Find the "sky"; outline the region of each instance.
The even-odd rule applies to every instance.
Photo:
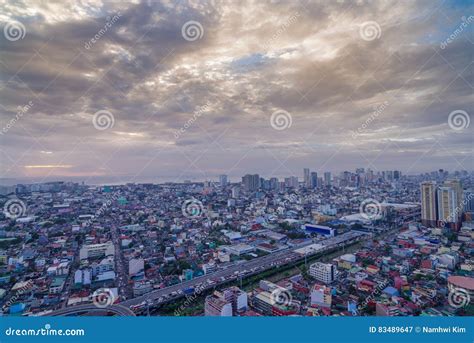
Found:
[[[397,170],[412,174],[443,168],[449,170],[473,170],[473,78],[474,5],[468,1],[237,1],[17,1],[0,0],[0,179],[61,180],[120,183],[148,181],[215,180],[220,173],[236,180],[246,173],[258,173],[265,177],[302,176],[305,167],[318,172],[338,172],[363,167],[376,171]]]

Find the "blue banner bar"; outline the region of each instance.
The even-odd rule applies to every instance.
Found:
[[[155,343],[188,342],[222,343],[226,342],[245,343],[283,342],[287,343],[312,342],[324,343],[345,342],[378,342],[418,342],[440,342],[473,343],[473,319],[469,317],[319,317],[283,317],[237,318],[197,317],[192,318],[166,317],[127,318],[123,317],[46,317],[24,318],[4,317],[0,319],[1,326],[0,343],[15,342],[138,342],[142,343],[151,342]]]

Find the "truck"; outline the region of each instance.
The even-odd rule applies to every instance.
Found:
[[[185,289],[184,290],[184,294],[189,295],[193,294],[195,289],[193,288],[195,287],[189,287]]]

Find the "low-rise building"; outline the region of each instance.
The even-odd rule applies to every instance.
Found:
[[[80,259],[82,260],[90,258],[94,258],[106,256],[112,256],[115,254],[115,250],[114,246],[112,242],[108,242],[106,243],[98,244],[94,244],[84,245],[80,250]]]
[[[331,288],[327,286],[323,285],[315,284],[311,291],[311,306],[331,307],[332,301]]]

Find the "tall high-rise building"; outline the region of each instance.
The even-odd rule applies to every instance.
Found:
[[[464,192],[463,199],[464,207],[464,211],[469,212],[474,212],[474,189],[469,189]]]
[[[341,179],[347,182],[349,182],[351,179],[351,173],[348,171],[343,171],[345,172],[341,172]]]
[[[285,179],[285,187],[288,188],[298,188],[299,184],[298,182],[298,178],[295,176],[291,176],[286,178]]]
[[[260,180],[260,184],[261,188],[265,190],[269,190],[271,189],[270,184],[270,180],[269,180],[262,178]]]
[[[456,195],[456,207],[461,209],[458,211],[462,211],[462,209],[463,189],[460,180],[454,179],[456,180],[448,180],[444,182],[444,186],[451,187],[454,191]]]
[[[461,184],[459,180],[449,180],[444,182],[442,187],[439,187],[437,197],[438,215],[438,219],[441,223],[445,223],[449,227],[454,228],[458,228],[461,221],[461,217],[463,209],[462,202],[462,198],[463,192]]]
[[[422,224],[428,227],[435,227],[437,219],[437,211],[436,186],[436,182],[430,181],[426,181],[421,183],[420,189],[421,193],[421,216]]]
[[[255,191],[259,189],[260,185],[260,178],[258,174],[256,174],[252,175],[248,174],[243,177],[242,178],[242,184],[245,191]]]
[[[227,176],[228,175],[220,175],[219,178],[220,186],[223,187],[227,186],[227,181],[228,183]]]
[[[231,194],[232,198],[236,198],[235,199],[239,198],[240,194],[240,187],[236,186],[234,186],[231,191]]]
[[[439,187],[437,197],[438,195],[438,209],[439,221],[447,223],[452,223],[456,221],[455,214],[457,199],[454,190],[450,187],[441,186],[443,187]]]
[[[279,188],[279,182],[278,178],[272,177],[270,180],[270,188],[273,190],[278,190]]]
[[[308,188],[311,187],[310,173],[310,169],[308,168],[304,168],[304,186]]]
[[[313,188],[317,188],[319,186],[318,181],[318,176],[317,172],[311,172],[310,179],[310,187]]]
[[[324,175],[324,182],[325,186],[331,186],[331,173],[329,172],[325,172]]]
[[[374,174],[373,170],[369,169],[368,169],[366,173],[366,181],[370,183],[371,182],[374,180]]]

